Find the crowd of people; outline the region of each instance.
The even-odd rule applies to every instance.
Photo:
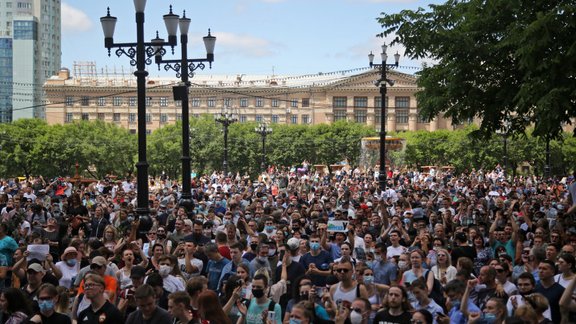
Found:
[[[179,182],[164,177],[150,180],[149,208],[137,208],[135,179],[107,179],[91,184],[74,183],[68,178],[0,179],[0,324],[35,323],[244,323],[289,324],[328,323],[376,324],[515,323],[576,323],[576,182],[573,176],[545,179],[539,177],[506,175],[499,167],[492,171],[474,170],[460,174],[432,169],[426,173],[410,170],[388,172],[386,189],[380,191],[377,172],[346,167],[331,174],[296,167],[269,169],[254,180],[247,176],[217,173],[195,177],[192,181],[192,200],[182,200]]]

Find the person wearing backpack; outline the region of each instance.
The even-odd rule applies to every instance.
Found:
[[[241,301],[237,301],[237,306],[241,314],[241,323],[250,324],[261,324],[266,323],[266,319],[270,318],[273,323],[282,323],[282,311],[280,305],[271,300],[267,295],[268,287],[268,278],[262,274],[256,274],[252,281],[252,295],[255,296],[244,305]]]

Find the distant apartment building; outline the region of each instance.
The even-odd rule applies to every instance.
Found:
[[[203,114],[215,115],[225,107],[232,107],[238,114],[239,122],[251,121],[273,123],[317,125],[343,120],[369,125],[379,131],[382,108],[379,88],[374,85],[374,80],[379,78],[379,70],[367,69],[363,72],[318,74],[302,76],[233,76],[195,75],[189,91],[189,112],[191,117],[197,117]],[[44,89],[48,102],[46,106],[46,119],[49,124],[62,124],[82,120],[101,120],[122,126],[135,133],[137,128],[137,93],[135,76],[128,74],[110,74],[101,77],[93,73],[73,77],[68,69],[62,69],[59,74],[47,80]],[[387,131],[452,129],[451,121],[443,118],[436,118],[431,121],[425,120],[419,116],[415,94],[418,90],[414,76],[393,71],[388,76],[396,82],[393,86],[389,86],[385,102]],[[179,79],[155,77],[148,77],[146,92],[146,123],[149,132],[168,124],[172,124],[181,119],[181,102],[173,100],[172,86],[179,84]]]
[[[42,86],[46,79],[58,73],[61,63],[61,0],[0,0],[0,122],[8,122],[22,118],[45,118],[44,101]]]

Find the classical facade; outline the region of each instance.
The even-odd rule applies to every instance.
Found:
[[[372,126],[379,131],[381,112],[379,88],[374,85],[374,80],[379,79],[379,70],[368,69],[292,77],[272,76],[232,76],[198,75],[193,78],[189,93],[189,108],[191,116],[197,117],[203,114],[216,114],[224,107],[231,107],[237,111],[240,123],[249,121],[291,124],[315,124],[330,123],[340,120],[352,121]],[[46,119],[49,124],[61,124],[81,120],[101,120],[117,124],[136,133],[137,123],[136,78],[128,73],[100,76],[93,74],[73,77],[68,69],[62,69],[59,74],[47,80],[44,86],[47,100]],[[415,94],[418,90],[414,76],[393,71],[388,76],[396,82],[387,88],[387,131],[453,129],[450,121],[443,118],[427,121],[419,117]],[[173,100],[172,88],[180,80],[160,77],[149,77],[147,81],[146,120],[149,132],[168,124],[172,124],[181,119],[181,102]]]

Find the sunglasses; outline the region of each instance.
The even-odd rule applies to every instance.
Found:
[[[347,272],[351,271],[351,269],[343,268],[339,269],[337,269],[336,272],[341,273],[349,273]]]
[[[502,273],[506,271],[505,270],[501,268],[497,269],[495,269],[498,273]]]
[[[363,311],[359,308],[352,308],[351,310],[356,312],[359,313],[363,313]]]

